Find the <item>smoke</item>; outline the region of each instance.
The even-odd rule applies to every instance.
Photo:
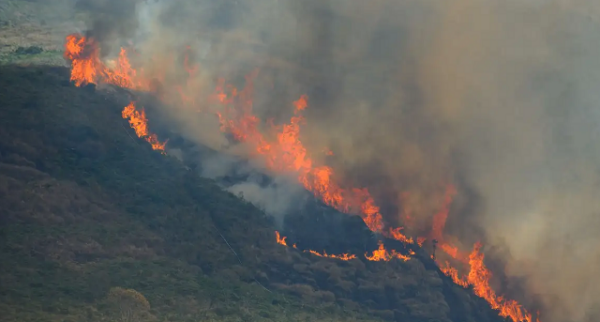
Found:
[[[300,205],[299,199],[301,195],[301,191],[298,185],[293,183],[288,177],[284,179],[277,177],[274,182],[264,185],[259,182],[253,181],[254,178],[234,185],[228,188],[228,191],[241,196],[244,199],[252,203],[276,219],[276,225],[283,226],[284,215],[289,213]]]
[[[282,176],[268,177],[263,174],[267,172],[260,163],[246,161],[228,154],[218,154],[206,155],[202,157],[201,174],[205,177],[214,179],[223,184],[227,191],[239,196],[245,200],[250,202],[262,210],[267,214],[272,216],[279,227],[283,226],[284,216],[302,205],[305,200],[306,192],[297,183],[296,178],[289,176]]]
[[[88,32],[86,36],[95,38],[99,43],[102,50],[101,53],[104,57],[112,53],[113,45],[117,45],[117,50],[121,44],[119,42],[131,37],[135,34],[138,26],[138,20],[134,18],[136,14],[136,4],[140,3],[144,0],[78,0],[75,4],[75,8],[85,13],[91,17],[88,27]]]
[[[529,291],[541,295],[548,310],[543,320],[560,321],[590,321],[599,318],[593,311],[598,305],[599,286],[594,273],[600,266],[598,247],[600,240],[590,227],[598,227],[598,207],[593,196],[598,193],[598,153],[592,141],[599,121],[594,105],[598,98],[593,86],[600,75],[595,62],[599,52],[597,33],[600,26],[592,13],[591,1],[572,4],[539,1],[517,2],[456,1],[439,6],[438,31],[419,62],[419,79],[427,107],[433,110],[456,131],[451,144],[458,157],[454,159],[455,169],[484,199],[485,207],[477,217],[478,225],[484,229],[489,243],[506,244],[509,251],[507,274],[526,277]],[[579,10],[587,6],[588,10],[584,16]]]
[[[515,289],[542,298],[542,321],[593,321],[599,318],[600,286],[595,274],[600,268],[599,205],[595,200],[599,190],[600,151],[595,143],[600,117],[595,105],[600,99],[600,63],[600,5],[591,0],[563,1],[533,0],[417,0],[375,0],[369,1],[309,0],[177,1],[105,1],[90,7],[92,33],[106,46],[132,41],[141,55],[138,60],[149,74],[166,72],[167,77],[157,77],[157,94],[177,103],[182,93],[194,100],[193,109],[176,103],[165,105],[165,112],[187,139],[240,159],[251,155],[246,146],[232,143],[220,130],[217,119],[198,116],[197,109],[206,109],[217,78],[222,77],[241,87],[245,75],[258,67],[259,73],[254,82],[254,111],[262,120],[272,116],[276,122],[288,119],[292,112],[291,102],[306,92],[310,100],[301,137],[316,163],[331,165],[342,185],[370,188],[388,223],[406,225],[409,233],[428,234],[433,216],[442,208],[447,184],[453,183],[458,190],[444,231],[467,252],[476,239],[503,251],[493,252],[494,268],[506,269],[502,274],[524,282]],[[262,167],[258,162],[245,169],[236,162],[212,156],[203,160],[203,174],[217,179],[245,172],[244,179],[228,188],[273,214],[285,214],[302,191],[283,176],[268,184],[249,174]],[[174,69],[172,61],[193,61],[199,66],[190,80],[190,71]],[[177,93],[159,90],[168,84],[183,89]],[[323,149],[331,149],[334,155],[326,158]],[[98,1],[80,1],[88,5]]]

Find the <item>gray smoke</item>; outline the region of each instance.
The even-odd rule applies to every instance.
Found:
[[[459,190],[445,229],[466,252],[475,240],[483,239],[507,265],[504,274],[524,282],[519,287],[542,298],[542,322],[598,320],[600,285],[595,273],[600,269],[600,226],[599,181],[600,150],[595,143],[599,128],[600,116],[596,105],[600,98],[600,2],[589,0],[561,1],[553,0],[383,0],[361,1],[335,0],[286,0],[204,1],[178,0],[147,2],[105,2],[90,9],[92,31],[108,46],[132,39],[142,55],[138,62],[149,73],[169,72],[161,81],[162,88],[178,86],[184,94],[195,99],[193,107],[177,104],[180,93],[160,92],[171,103],[164,109],[187,139],[242,159],[251,154],[246,144],[233,144],[221,133],[217,117],[197,112],[211,108],[208,97],[213,91],[216,78],[223,77],[240,87],[244,76],[257,68],[261,71],[255,82],[254,113],[263,119],[273,117],[276,122],[290,119],[292,104],[302,93],[310,96],[302,138],[316,164],[329,164],[335,169],[336,179],[348,186],[368,187],[382,207],[387,223],[410,223],[406,231],[415,233],[430,230],[431,219],[443,203],[445,185],[453,181]],[[248,180],[229,188],[272,213],[284,213],[299,193],[286,179],[265,185],[250,175]],[[205,175],[215,177],[241,171],[235,162],[207,158],[204,162]],[[190,80],[185,71],[174,71],[168,61],[180,61],[183,48],[191,48],[198,70]],[[257,159],[249,171],[264,168]],[[326,147],[335,153],[329,158],[322,152]]]
[[[87,28],[86,36],[95,38],[100,43],[102,56],[106,56],[114,53],[113,50],[114,45],[120,46],[122,41],[127,40],[135,35],[139,22],[136,16],[136,5],[145,0],[78,0],[75,4],[75,8],[82,12],[86,13],[90,18]]]

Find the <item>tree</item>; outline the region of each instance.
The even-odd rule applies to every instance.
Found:
[[[150,312],[150,305],[146,298],[142,294],[135,290],[131,289],[126,289],[119,287],[114,287],[107,293],[106,302],[107,314],[111,321],[120,322],[147,322],[155,320],[154,316]]]

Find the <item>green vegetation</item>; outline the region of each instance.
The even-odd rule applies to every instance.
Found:
[[[79,28],[81,17],[74,10],[74,4],[76,0],[54,0],[50,1],[40,0],[2,0],[0,4],[0,65],[7,64],[37,64],[56,65],[60,66],[65,64],[62,54],[62,45],[65,35]]]
[[[46,65],[59,65],[64,62],[62,55],[62,51],[56,50],[43,50],[41,47],[33,46],[24,47],[20,46],[11,51],[0,52],[0,64],[23,64]]]
[[[112,287],[136,290],[149,301],[151,308],[147,313],[160,320],[183,321],[286,321],[360,319],[361,314],[344,312],[332,300],[311,302],[279,292],[266,290],[254,280],[265,275],[260,258],[286,258],[287,249],[275,244],[271,222],[259,210],[184,168],[177,160],[154,151],[143,141],[134,137],[119,112],[126,103],[113,94],[94,93],[88,88],[74,88],[68,81],[68,72],[65,68],[4,66],[0,72],[0,220],[0,313],[5,321],[94,321],[108,319],[112,311],[105,306]],[[272,288],[265,279],[262,284]]]

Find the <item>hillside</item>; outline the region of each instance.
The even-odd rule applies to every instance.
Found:
[[[213,182],[199,177],[175,159],[155,152],[142,140],[137,139],[119,113],[128,100],[127,95],[95,91],[93,87],[75,88],[68,80],[68,70],[64,68],[3,66],[0,75],[0,170],[1,248],[0,255],[1,315],[8,321],[71,321],[113,319],[124,307],[109,304],[120,292],[115,287],[135,290],[148,300],[150,309],[143,305],[138,309],[159,320],[185,321],[200,320],[231,321],[395,320],[400,321],[500,321],[486,302],[455,285],[432,265],[423,260],[372,262],[356,259],[347,262],[305,254],[276,243],[273,223],[255,207],[222,190]]]
[[[84,316],[95,319],[96,304],[106,296],[111,286],[136,289],[147,298],[158,317],[176,320],[206,316],[221,320],[260,317],[276,320],[302,317],[301,303],[267,292],[259,286],[240,283],[240,280],[251,281],[256,262],[251,259],[267,252],[283,252],[273,237],[273,230],[265,216],[253,207],[184,169],[177,161],[154,152],[141,141],[134,140],[120,117],[121,104],[108,97],[72,88],[67,80],[68,70],[60,68],[32,68],[4,67],[1,73],[1,168],[2,249],[1,254],[2,316],[14,320],[79,320]],[[236,250],[242,265],[227,243]]]
[[[336,254],[350,252],[359,258],[348,261],[321,257],[277,244],[274,232],[277,228],[273,220],[248,202],[222,190],[218,183],[199,177],[194,165],[154,151],[144,140],[138,139],[120,113],[131,97],[123,90],[97,91],[93,85],[77,89],[69,80],[69,70],[60,66],[65,64],[60,45],[65,35],[73,30],[73,12],[52,10],[43,1],[6,1],[0,5],[0,180],[0,316],[7,321],[381,321],[417,322],[502,321],[486,302],[454,283],[443,274],[424,251],[414,248],[417,253],[410,261],[367,261],[362,254],[376,250],[381,236],[374,236],[359,217],[342,214],[314,199],[286,218],[282,232],[292,244]],[[152,129],[160,133],[169,133],[169,147],[178,147],[193,160],[194,145],[179,137],[147,106]],[[405,244],[385,239],[385,246],[406,252]]]

